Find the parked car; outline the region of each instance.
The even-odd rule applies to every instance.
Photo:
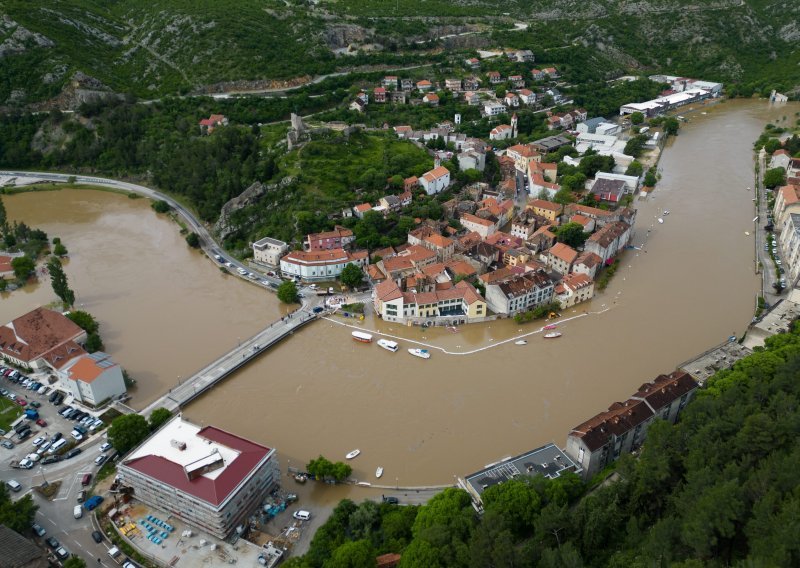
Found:
[[[77,503],[82,503],[85,501],[86,497],[86,491],[84,490],[80,490],[77,496]]]
[[[106,454],[101,454],[101,455],[97,457],[94,461],[97,466],[101,466],[107,461],[108,457]]]
[[[101,452],[104,452],[108,450],[113,447],[112,446],[111,443],[107,442],[105,442],[99,448]]]
[[[388,497],[383,497],[383,502],[390,504],[396,505],[400,503],[397,497],[390,496]]]
[[[56,556],[61,560],[63,560],[67,559],[70,555],[70,553],[62,546],[55,551]]]
[[[101,504],[104,500],[103,496],[95,495],[88,499],[84,504],[84,508],[88,511],[92,511]]]
[[[40,525],[36,523],[32,524],[32,528],[35,534],[40,537],[44,536],[46,534],[46,530]]]
[[[46,439],[44,436],[40,436],[36,438],[35,438],[33,442],[33,444],[35,447],[39,447]]]
[[[15,447],[13,443],[9,440],[3,440],[1,444],[0,445],[3,445],[1,446],[8,449],[12,449]]]
[[[51,536],[46,539],[45,540],[45,544],[50,548],[54,550],[60,547],[60,543],[59,542],[55,537]]]
[[[57,455],[50,455],[41,460],[40,464],[45,465],[55,463],[60,461],[61,457]]]
[[[73,448],[64,454],[63,458],[64,460],[69,459],[76,456],[82,452],[81,448]]]
[[[91,473],[85,473],[82,477],[81,481],[81,485],[83,486],[87,486],[91,483],[92,475]]]
[[[34,422],[38,425],[42,427],[45,427],[49,424],[43,418],[39,418]]]
[[[28,404],[26,400],[23,398],[19,397],[16,399],[16,403],[23,407],[27,405]]]
[[[81,506],[82,505],[76,505],[73,509],[73,515],[75,519],[79,519],[81,518],[83,514],[83,510]]]
[[[305,521],[309,520],[311,518],[311,514],[309,511],[303,510],[298,510],[293,513],[293,517],[296,519],[300,520]]]
[[[37,401],[32,401],[30,404],[32,407],[37,408],[37,409],[41,407],[41,403],[40,403]]]
[[[101,543],[103,539],[103,534],[99,531],[92,531],[91,535],[93,539],[96,543]]]

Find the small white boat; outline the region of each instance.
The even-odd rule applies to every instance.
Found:
[[[430,354],[427,349],[409,348],[408,351],[411,355],[425,359],[429,359],[430,358]]]
[[[549,333],[544,335],[543,337],[547,339],[556,338],[560,337],[563,335],[559,332],[551,332]]]
[[[365,343],[371,343],[373,338],[371,334],[363,332],[357,331],[353,331],[352,336],[354,340]]]
[[[366,482],[363,481],[359,482],[358,481],[357,485],[363,487],[371,487],[371,483],[370,482]]]
[[[377,340],[377,345],[389,351],[394,352],[398,351],[399,347],[398,343],[390,340],[382,339]]]
[[[375,474],[376,478],[380,478],[383,474],[384,468],[379,466],[380,467],[377,467]]]
[[[745,230],[745,235],[748,236],[750,236],[750,232],[746,231]]]
[[[664,210],[663,215],[665,216],[670,214],[670,211],[668,210]]]
[[[526,345],[527,343],[527,341],[523,339],[524,340],[519,340],[515,341],[515,344],[518,345]]]
[[[663,218],[658,218],[658,222],[662,224],[664,223],[664,222]]]
[[[356,449],[346,454],[346,459],[350,460],[356,457],[361,453],[360,449]]]

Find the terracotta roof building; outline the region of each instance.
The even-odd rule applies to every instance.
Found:
[[[60,313],[40,307],[0,327],[0,356],[5,359],[21,367],[38,370],[49,366],[58,370],[71,359],[85,353],[80,344],[86,340],[86,332],[66,317]]]
[[[105,401],[110,400],[126,392],[126,387],[121,367],[113,361],[109,355],[100,351],[90,354],[86,354],[73,358],[58,371],[59,376],[77,401],[92,406],[98,406]]]
[[[447,188],[450,183],[450,173],[448,169],[442,166],[438,166],[427,172],[419,179],[419,185],[425,190],[428,195],[436,194]]]
[[[340,226],[335,226],[333,230],[320,233],[312,233],[307,235],[304,245],[306,250],[328,250],[340,248],[345,248],[356,239],[351,229]]]
[[[403,323],[412,322],[437,322],[441,320],[448,324],[468,323],[482,320],[487,314],[486,302],[471,284],[463,280],[452,286],[443,289],[437,286],[433,291],[426,292],[402,291],[394,281],[387,280],[374,288],[373,300],[376,313],[384,320]]]
[[[544,271],[531,271],[518,276],[514,276],[509,279],[486,285],[486,299],[490,309],[495,313],[510,316],[527,311],[541,304],[547,303],[552,300],[554,289],[554,284]]]
[[[548,252],[548,264],[555,270],[564,275],[568,274],[578,256],[578,252],[571,247],[563,243],[556,243]]]
[[[363,269],[369,264],[368,251],[355,251],[349,252],[339,248],[328,250],[300,251],[292,251],[280,259],[280,270],[283,275],[294,278],[299,278],[304,281],[330,280],[339,276],[347,264],[355,264]]]
[[[608,410],[597,415],[572,429],[568,437],[566,452],[583,470],[584,479],[590,478],[624,453],[629,453],[639,448],[644,441],[648,427],[657,417],[675,424],[681,410],[685,407],[698,387],[698,383],[687,372],[677,371],[667,375],[660,375],[652,382],[643,384],[633,396],[623,403],[617,402],[611,405]]]
[[[275,450],[212,426],[201,427],[184,420],[178,414],[135,449],[117,467],[122,484],[133,489],[132,496],[152,507],[172,515],[223,540],[256,509],[273,488],[279,478],[279,473]]]

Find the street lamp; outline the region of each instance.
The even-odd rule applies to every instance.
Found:
[[[41,473],[43,478],[43,482],[42,486],[46,488],[49,484],[45,477],[44,470],[43,466],[40,466],[40,473]]]

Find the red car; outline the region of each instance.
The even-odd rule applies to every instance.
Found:
[[[23,398],[17,398],[16,401],[20,406],[25,406],[27,405],[27,401]]]
[[[47,426],[47,422],[44,419],[40,418],[36,420],[36,424],[42,427],[46,427]]]

